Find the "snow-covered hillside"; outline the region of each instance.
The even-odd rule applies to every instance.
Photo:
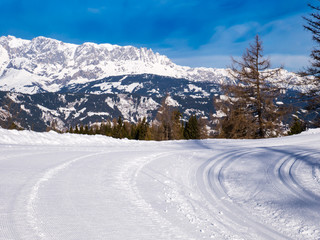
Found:
[[[83,84],[93,81],[100,80],[111,76],[145,74],[151,74],[175,78],[181,78],[196,82],[201,81],[207,81],[222,84],[231,81],[229,77],[226,69],[206,68],[193,68],[177,65],[165,56],[155,53],[150,49],[127,46],[116,46],[118,45],[86,43],[79,45],[64,43],[60,41],[43,37],[38,37],[31,40],[25,40],[16,38],[12,36],[2,36],[0,40],[0,91],[14,91],[23,93],[52,92],[57,92],[62,88],[70,85]],[[275,81],[283,81],[282,86],[291,87],[291,84],[302,80],[293,73],[283,70]]]
[[[133,141],[112,139],[108,137],[50,133],[40,133],[0,129],[0,227],[0,239],[79,239],[248,239],[320,239],[320,133],[319,128],[300,135],[275,139],[251,140],[205,140],[154,142]]]

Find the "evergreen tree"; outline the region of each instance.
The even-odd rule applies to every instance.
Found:
[[[99,132],[101,135],[112,136],[112,134],[113,130],[112,125],[110,120],[107,120],[107,122],[101,124]]]
[[[198,123],[197,117],[193,115],[192,114],[188,121],[185,125],[184,131],[184,135],[185,139],[200,139],[200,131]]]
[[[12,121],[8,128],[8,129],[13,130],[11,129],[15,129],[19,130],[20,128]]]
[[[79,134],[84,134],[84,128],[82,124],[81,123],[79,130]]]
[[[183,133],[184,129],[182,123],[181,124],[181,119],[182,115],[179,110],[173,110],[172,115],[172,121],[172,139],[179,140],[179,139],[183,139]]]
[[[161,126],[157,120],[156,120],[152,122],[150,129],[150,141],[151,139],[153,140],[160,141],[162,140],[161,135],[162,137],[162,133]]]
[[[297,118],[295,118],[293,123],[290,128],[290,131],[287,133],[290,135],[298,134],[301,133],[301,132],[306,130],[306,124],[302,121]]]
[[[136,139],[137,141],[137,136],[136,138],[137,134],[137,126],[138,128],[137,124],[132,123],[131,125],[130,138],[131,139]]]
[[[231,138],[235,139],[242,138],[252,138],[255,134],[254,119],[252,115],[246,115],[246,105],[244,101],[236,101],[228,100],[222,104],[224,110],[221,111],[228,113],[225,117],[221,119],[218,126],[219,132],[219,137],[224,138]]]
[[[272,85],[269,80],[278,74],[281,69],[274,70],[270,70],[270,60],[263,57],[263,53],[262,42],[257,34],[253,44],[250,45],[239,61],[232,58],[232,66],[229,74],[236,80],[236,84],[227,86],[223,89],[227,98],[216,103],[216,108],[226,114],[226,117],[222,119],[219,126],[220,135],[232,138],[260,138],[280,135],[281,129],[281,112],[275,104],[275,99],[280,93],[280,89]]]
[[[316,6],[311,4],[308,4],[312,11],[309,17],[304,17],[307,23],[304,28],[312,33],[312,38],[315,44],[315,46],[311,52],[310,56],[312,60],[311,61],[311,66],[304,71],[299,73],[303,76],[311,76],[305,79],[309,80],[306,84],[314,86],[307,94],[308,110],[313,110],[316,114],[314,121],[314,126],[320,126],[320,6]]]
[[[89,135],[94,135],[95,133],[94,127],[92,125],[89,130],[89,134],[88,132]]]
[[[112,137],[117,138],[128,138],[129,136],[129,134],[127,128],[126,128],[121,116],[119,116],[117,121],[116,119],[113,120]]]
[[[89,128],[87,124],[84,126],[83,134],[89,134]]]
[[[146,120],[146,118],[145,116],[141,122],[140,120],[135,128],[134,139],[139,140],[145,140],[147,139],[148,129],[148,124]]]
[[[129,122],[125,121],[124,120],[121,132],[122,136],[120,137],[124,138],[128,138],[129,139],[131,135],[131,124]]]
[[[120,115],[117,121],[117,119],[113,119],[112,133],[112,137],[115,138],[120,138],[121,136],[122,120],[121,116]]]
[[[172,107],[169,106],[166,101],[169,96],[168,94],[162,101],[160,108],[159,107],[158,112],[156,117],[156,121],[158,124],[157,133],[157,140],[171,140],[172,138],[172,114],[173,110]]]
[[[320,6],[317,6],[309,4],[308,5],[313,11],[310,15],[310,17],[302,17],[306,20],[307,24],[303,26],[305,27],[304,28],[312,33],[313,37],[314,38],[312,38],[316,45],[311,52],[310,56],[312,60],[311,65],[307,70],[308,71],[304,71],[305,75],[311,75],[315,77],[315,80],[314,78],[316,84],[319,85],[320,77]]]
[[[201,116],[198,120],[198,123],[200,135],[200,139],[204,139],[208,138],[208,128],[207,130],[208,120],[206,118],[202,117]]]
[[[75,134],[79,134],[79,132],[78,125],[76,125],[74,132]]]

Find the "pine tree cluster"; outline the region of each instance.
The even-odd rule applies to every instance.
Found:
[[[123,138],[139,140],[155,140],[159,141],[164,140],[197,139],[208,138],[208,135],[206,129],[206,121],[193,115],[189,119],[185,124],[181,119],[182,115],[177,109],[173,108],[165,103],[165,98],[162,102],[162,104],[158,111],[156,118],[150,125],[145,117],[137,123],[130,123],[127,121],[123,121],[121,116],[117,119],[109,120],[103,123],[88,125],[77,125],[73,127],[71,126],[67,132],[77,134],[84,134],[93,135],[98,134],[122,139]]]

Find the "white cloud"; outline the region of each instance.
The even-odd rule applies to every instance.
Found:
[[[279,54],[271,54],[270,57],[271,63],[273,67],[279,67],[277,66],[283,65],[285,69],[289,70],[290,71],[297,71],[301,70],[309,65],[309,60],[311,59],[307,56],[301,55],[297,55]]]
[[[240,24],[227,27],[225,26],[217,26],[213,35],[209,42],[201,46],[197,49],[191,49],[190,47],[178,48],[171,50],[164,51],[176,64],[194,67],[209,67],[224,68],[231,65],[231,56],[236,58],[242,55],[245,49],[249,47],[249,43],[252,43],[256,34],[259,34],[263,42],[264,54],[265,57],[270,57],[272,67],[278,67],[282,65],[289,71],[298,71],[309,65],[309,55],[313,45],[311,38],[310,33],[303,29],[303,20],[300,15],[294,15],[278,20],[280,19],[264,24],[260,24],[257,22],[248,22],[244,24]]]
[[[214,55],[210,56],[192,56],[177,58],[173,58],[172,61],[177,64],[180,65],[194,67],[205,67],[220,68],[224,68],[228,67],[231,63],[231,58],[230,56],[222,55]]]
[[[209,56],[190,56],[178,58],[173,58],[172,61],[177,64],[180,65],[194,67],[201,67],[224,68],[228,68],[231,64],[231,56],[225,55],[213,55]],[[282,66],[286,69],[290,71],[294,71],[295,72],[303,69],[303,68],[308,66],[309,62],[309,56],[300,55],[278,54],[272,54],[270,55],[265,55],[265,57],[269,57],[273,68]],[[232,56],[236,58],[239,58],[239,56]]]

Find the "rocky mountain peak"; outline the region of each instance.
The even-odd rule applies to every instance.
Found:
[[[0,90],[5,91],[18,91],[26,93],[49,92],[55,92],[64,87],[71,84],[83,83],[87,83],[113,76],[147,74],[151,74],[176,78],[181,78],[196,82],[199,81],[214,82],[218,84],[223,84],[232,81],[230,78],[226,69],[205,68],[193,68],[176,65],[167,57],[146,48],[137,48],[133,46],[122,46],[107,44],[84,43],[80,45],[66,43],[54,39],[43,37],[37,37],[31,40],[25,40],[11,36],[0,37]],[[288,73],[280,79],[288,79]],[[290,75],[290,79],[298,77]]]

